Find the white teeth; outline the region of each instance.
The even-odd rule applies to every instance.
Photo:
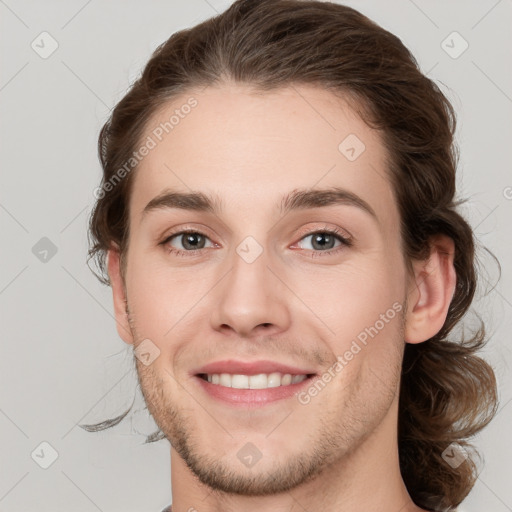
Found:
[[[249,385],[250,389],[263,389],[267,388],[268,380],[267,375],[265,374],[259,374],[257,375],[253,375],[248,378]]]
[[[272,373],[268,375],[268,380],[267,387],[279,387],[281,384],[281,374],[279,373]]]
[[[219,384],[223,386],[230,387],[232,387],[231,380],[232,380],[231,375],[224,373],[220,375],[220,379]]]
[[[232,375],[231,378],[231,387],[239,389],[245,389],[249,388],[249,377],[245,375]]]
[[[263,389],[275,387],[284,386],[301,382],[308,377],[305,375],[300,375],[282,374],[278,372],[267,374],[260,374],[248,376],[247,375],[237,374],[232,375],[227,373],[217,374],[208,374],[207,377],[208,382],[218,385],[240,389]]]
[[[290,374],[286,374],[282,376],[281,381],[281,385],[290,385],[293,381],[293,379],[291,375]]]

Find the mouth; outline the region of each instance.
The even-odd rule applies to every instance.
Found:
[[[243,390],[255,390],[268,389],[293,385],[301,383],[307,379],[311,378],[316,374],[294,374],[277,372],[273,372],[268,374],[263,373],[252,375],[221,373],[200,373],[196,376],[215,386],[221,386],[234,389]]]
[[[194,375],[195,380],[204,394],[215,403],[225,406],[246,409],[260,408],[278,401],[293,399],[297,400],[296,396],[301,390],[310,385],[317,374],[294,374],[277,372],[248,375],[244,374],[212,373],[201,373]]]

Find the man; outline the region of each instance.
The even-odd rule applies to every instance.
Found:
[[[94,255],[111,283],[119,336],[134,347],[136,368],[147,406],[171,447],[173,511],[389,511],[454,510],[474,484],[475,467],[463,446],[491,419],[496,403],[494,373],[474,352],[484,344],[482,332],[460,344],[446,337],[471,304],[476,284],[472,230],[455,209],[454,110],[433,82],[422,75],[401,41],[351,8],[329,3],[288,0],[235,2],[226,12],[187,31],[178,32],[156,50],[140,78],[115,109],[99,135],[104,178],[90,223]]]

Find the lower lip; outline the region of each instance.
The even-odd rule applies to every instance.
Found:
[[[284,386],[262,389],[239,389],[213,384],[196,375],[195,377],[207,394],[216,399],[234,406],[249,407],[260,407],[272,402],[293,397],[303,388],[310,385],[314,376],[308,377],[301,382]]]

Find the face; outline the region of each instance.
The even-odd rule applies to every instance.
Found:
[[[407,279],[400,243],[398,210],[386,172],[386,153],[379,134],[367,126],[344,101],[317,87],[295,86],[258,94],[248,86],[226,84],[177,97],[153,117],[145,134],[157,141],[136,170],[130,202],[130,228],[125,283],[130,325],[122,336],[137,349],[149,351],[151,364],[136,360],[141,387],[153,418],[185,462],[204,484],[228,492],[257,495],[284,491],[309,480],[330,465],[342,462],[375,433],[393,424],[388,419],[395,413],[404,340],[403,326]],[[177,111],[186,112],[160,142],[153,131]],[[181,109],[192,96],[198,102],[192,109]],[[174,194],[203,194],[189,201]]]

